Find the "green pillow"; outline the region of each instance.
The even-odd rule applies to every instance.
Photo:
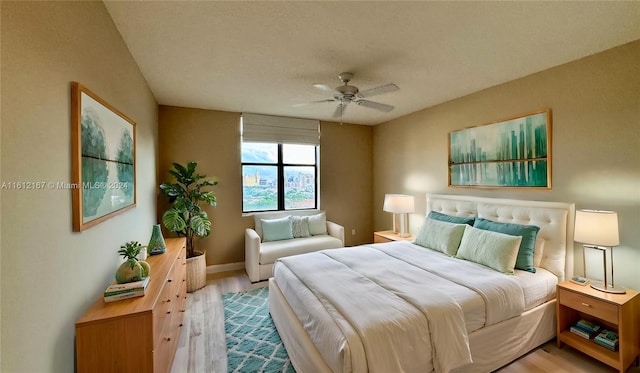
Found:
[[[293,238],[292,227],[292,221],[290,216],[285,216],[287,217],[276,219],[261,219],[261,222],[263,234],[263,242],[275,241],[282,240],[291,239]]]
[[[427,217],[432,219],[458,224],[467,224],[472,226],[474,223],[475,217],[459,217],[445,214],[434,211],[430,211]]]
[[[509,235],[486,230],[478,229],[470,226],[466,226],[456,257],[481,264],[506,274],[513,274],[519,246],[523,237]]]
[[[534,264],[534,254],[536,238],[540,228],[532,225],[523,225],[511,223],[505,223],[497,222],[481,218],[477,218],[473,225],[476,228],[502,233],[514,236],[521,236],[522,240],[520,245],[516,262],[515,268],[535,273],[536,271]]]
[[[455,256],[457,251],[466,226],[465,224],[456,224],[433,219],[426,217],[417,234],[414,243],[421,246],[434,250],[442,252],[450,256]]]

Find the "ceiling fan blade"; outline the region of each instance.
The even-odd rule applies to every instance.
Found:
[[[356,101],[353,101],[357,104],[363,106],[381,111],[388,112],[392,111],[394,108],[394,106],[389,105],[375,102],[366,100],[360,100]]]
[[[318,89],[330,92],[336,92],[335,88],[329,86],[325,84],[321,84],[317,83],[312,86]]]
[[[336,109],[333,114],[333,117],[336,118],[341,118],[344,114],[344,112],[346,109],[347,104],[343,103],[339,103],[336,108]]]
[[[293,104],[292,107],[297,107],[306,106],[319,103],[332,102],[337,101],[334,99],[326,99],[324,100],[320,100],[303,103]]]
[[[399,90],[399,87],[392,83],[369,89],[362,91],[357,94],[357,97],[362,98],[364,98],[382,94]]]

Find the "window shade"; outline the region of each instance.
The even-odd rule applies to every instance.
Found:
[[[298,144],[302,144],[319,145],[320,133],[319,124],[319,120],[314,120],[253,114],[242,113],[242,135],[243,141],[256,142],[268,142]]]

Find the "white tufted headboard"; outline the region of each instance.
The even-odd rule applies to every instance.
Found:
[[[536,242],[536,251],[543,250],[539,266],[548,270],[553,273],[562,281],[573,276],[573,240],[575,205],[570,203],[503,199],[457,195],[427,194],[427,215],[431,210],[451,215],[465,217],[473,216],[495,221],[509,223],[533,225],[540,227]]]

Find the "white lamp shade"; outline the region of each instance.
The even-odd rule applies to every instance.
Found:
[[[574,238],[575,241],[593,245],[604,246],[615,246],[619,245],[618,217],[616,212],[599,210],[578,210],[576,212]]]
[[[414,205],[414,197],[409,195],[397,194],[386,194],[384,201],[383,210],[387,212],[398,213],[413,213],[415,208]]]

